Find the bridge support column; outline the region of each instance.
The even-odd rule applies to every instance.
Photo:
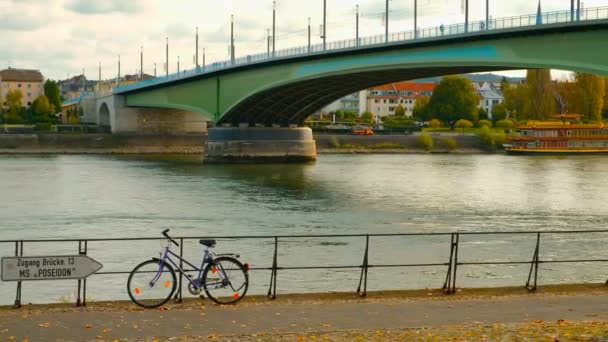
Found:
[[[268,162],[294,162],[298,163],[316,161],[316,145],[310,128],[261,128],[255,127],[235,128],[215,128],[209,129],[208,141],[205,148],[204,163],[245,163]]]

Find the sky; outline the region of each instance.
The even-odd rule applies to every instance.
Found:
[[[194,67],[195,31],[198,26],[200,37],[200,51],[205,47],[207,63],[229,58],[230,18],[234,14],[235,26],[235,49],[237,57],[266,51],[267,29],[272,27],[272,0],[226,0],[220,1],[198,0],[0,0],[0,69],[7,67],[39,69],[47,78],[58,79],[85,73],[88,79],[98,79],[98,63],[102,63],[102,79],[116,77],[119,54],[123,73],[135,74],[140,67],[140,49],[144,50],[144,73],[153,74],[156,62],[158,74],[162,74],[165,57],[165,38],[169,39],[170,51],[169,72],[176,72],[178,55],[182,69]],[[360,4],[360,36],[383,34],[385,0],[327,0],[328,23],[327,28],[328,41],[355,38],[355,5]],[[323,0],[277,0],[277,49],[307,45],[308,17],[312,22],[313,43],[320,43],[319,33],[322,20]],[[465,22],[461,0],[418,0],[419,26],[421,28]],[[497,18],[536,13],[537,0],[490,0],[490,16]],[[413,12],[414,0],[390,0],[390,32],[407,31],[413,29]],[[469,0],[471,22],[485,19],[485,0]],[[571,0],[542,0],[542,12],[569,10]],[[584,8],[608,6],[608,0],[585,0]],[[524,72],[509,72],[504,74],[521,76]],[[564,76],[562,72],[554,72],[554,77]]]

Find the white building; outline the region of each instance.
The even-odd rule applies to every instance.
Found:
[[[479,107],[484,109],[488,114],[488,118],[492,120],[492,111],[495,106],[504,102],[504,97],[502,93],[496,86],[491,83],[487,82],[481,83],[473,83],[474,88],[480,99]]]

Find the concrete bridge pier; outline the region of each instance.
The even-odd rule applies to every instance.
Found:
[[[254,163],[259,162],[302,163],[315,161],[317,156],[315,143],[311,128],[297,128],[241,127],[233,127],[225,128],[209,128],[207,143],[205,147],[204,163]]]

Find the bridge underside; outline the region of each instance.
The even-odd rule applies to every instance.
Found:
[[[237,125],[246,123],[252,126],[259,125],[267,126],[274,125],[286,126],[303,124],[306,119],[337,99],[361,90],[376,86],[394,82],[446,75],[468,73],[504,70],[510,70],[503,67],[428,67],[415,69],[402,69],[362,72],[352,74],[327,77],[299,82],[273,89],[263,91],[248,98],[226,113],[217,124]]]

